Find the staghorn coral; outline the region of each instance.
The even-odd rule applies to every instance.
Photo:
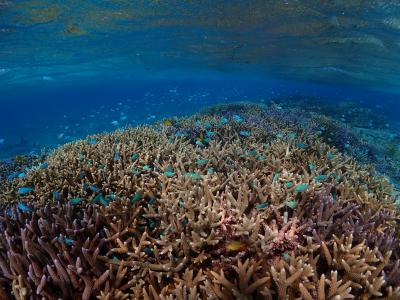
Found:
[[[396,299],[400,292],[399,273],[399,236],[398,213],[393,196],[393,188],[385,178],[371,172],[372,168],[360,165],[303,128],[292,122],[277,109],[277,113],[262,120],[270,131],[264,131],[237,109],[248,109],[236,107],[235,113],[219,117],[200,114],[187,119],[177,119],[167,125],[144,126],[94,136],[68,144],[58,149],[48,157],[46,168],[37,168],[27,173],[25,177],[4,183],[0,192],[2,233],[0,237],[0,282],[5,294],[20,299],[74,299],[296,299]]]
[[[95,206],[80,210],[70,205],[59,205],[54,207],[46,206],[37,210],[34,214],[25,213],[21,212],[14,206],[3,211],[1,217],[1,247],[0,266],[3,278],[12,281],[11,287],[15,297],[19,299],[31,298],[35,295],[49,299],[71,299],[78,296],[84,299],[90,299],[90,295],[100,289],[109,275],[106,266],[99,264],[97,256],[107,250],[107,243],[103,229],[102,216],[97,213]]]

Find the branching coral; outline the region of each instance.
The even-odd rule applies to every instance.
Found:
[[[2,211],[0,222],[3,232],[0,236],[0,282],[4,292],[19,299],[70,299],[74,298],[125,299],[323,299],[377,298],[396,299],[400,292],[398,276],[399,256],[399,237],[398,214],[392,193],[393,187],[385,180],[323,142],[277,112],[275,116],[262,120],[272,130],[266,132],[235,110],[235,114],[222,117],[200,115],[150,127],[140,127],[97,136],[65,145],[49,156],[46,167],[33,170],[24,177],[6,183],[0,192]]]

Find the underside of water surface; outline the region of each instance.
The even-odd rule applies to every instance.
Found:
[[[328,300],[351,299],[400,300],[400,39],[400,4],[396,1],[335,0],[331,1],[291,0],[210,1],[138,0],[77,1],[73,0],[0,0],[0,300],[50,299],[153,300],[241,299]]]

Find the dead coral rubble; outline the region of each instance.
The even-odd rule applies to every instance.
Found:
[[[1,189],[0,246],[0,299],[212,299],[400,299],[399,215],[392,194],[393,187],[382,177],[372,174],[367,166],[362,166],[302,130],[275,119],[272,125],[274,132],[254,129],[251,123],[239,115],[227,118],[199,115],[188,119],[174,120],[172,125],[134,128],[96,136],[62,146],[49,157],[47,168],[30,171],[26,177],[5,184]]]

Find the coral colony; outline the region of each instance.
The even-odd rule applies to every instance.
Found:
[[[290,114],[278,108],[265,113],[259,107],[242,105],[217,107],[189,118],[168,120],[154,125],[121,130],[108,134],[101,134],[64,145],[48,156],[44,167],[33,168],[21,176],[3,182],[1,190],[0,243],[0,299],[224,299],[298,299],[313,300],[365,299],[400,300],[400,257],[399,214],[394,187],[370,165],[363,165],[324,142],[322,135],[314,131],[320,124],[311,127],[302,123],[302,116],[295,113]]]

